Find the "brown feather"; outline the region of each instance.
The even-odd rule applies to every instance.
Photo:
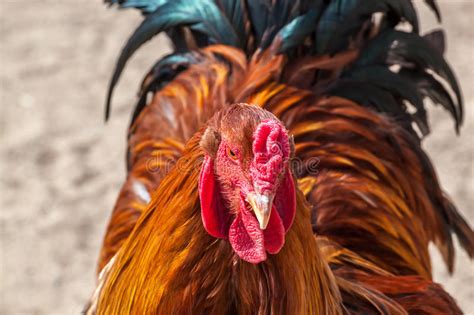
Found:
[[[179,164],[164,179],[157,191],[156,196],[137,223],[135,229],[119,251],[103,285],[97,305],[96,314],[146,314],[150,313],[169,314],[171,310],[179,314],[226,314],[230,313],[245,314],[311,314],[315,313],[332,314],[341,314],[340,299],[332,274],[322,258],[313,239],[310,221],[310,212],[302,194],[298,195],[298,213],[292,229],[287,236],[287,244],[279,254],[271,257],[264,263],[257,265],[249,264],[238,259],[227,241],[215,239],[208,235],[202,226],[198,204],[197,180],[203,156],[199,146],[200,138],[199,134],[191,140],[187,151]],[[298,269],[293,263],[298,260]]]
[[[432,283],[428,244],[435,242],[451,269],[454,255],[451,232],[455,232],[470,255],[474,252],[474,233],[443,194],[432,166],[416,140],[389,118],[345,99],[327,96],[285,82],[285,76],[292,77],[290,61],[274,54],[274,48],[258,52],[248,60],[242,51],[226,46],[211,46],[200,51],[202,62],[191,66],[156,94],[132,127],[129,140],[131,169],[110,221],[99,264],[99,270],[116,254],[116,258],[100,293],[98,314],[159,312],[159,314],[178,313],[298,314],[356,312],[398,314],[403,310],[424,313],[460,313],[454,301],[439,286]],[[289,233],[282,251],[261,265],[254,266],[236,259],[227,242],[209,237],[203,228],[198,209],[197,181],[202,155],[199,144],[207,120],[216,112],[235,102],[255,103],[273,113],[284,122],[295,140],[295,176],[312,209],[306,206],[303,197],[299,195],[296,221]],[[147,208],[136,187],[137,180],[153,197]],[[325,69],[333,65],[338,72],[346,57],[338,61],[324,61]],[[325,238],[330,244],[314,240],[313,233]],[[212,150],[214,140],[206,137],[205,144]],[[186,150],[181,147],[195,133]],[[435,300],[429,305],[423,305],[423,299]]]

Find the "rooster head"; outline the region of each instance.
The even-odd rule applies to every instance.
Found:
[[[203,225],[209,234],[217,238],[228,239],[235,253],[243,260],[256,264],[266,260],[268,254],[277,254],[284,245],[286,233],[291,226],[295,216],[296,206],[295,184],[292,175],[290,162],[294,149],[294,145],[284,126],[273,114],[256,106],[245,104],[236,104],[227,107],[212,118],[202,136],[200,144],[205,154],[199,181],[199,192]]]

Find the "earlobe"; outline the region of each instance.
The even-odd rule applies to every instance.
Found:
[[[288,231],[292,224],[296,213],[296,195],[295,184],[293,178],[289,169],[287,169],[283,180],[275,196],[274,204],[281,218],[285,231]]]
[[[230,222],[230,216],[227,210],[223,205],[221,194],[214,172],[214,163],[212,158],[206,154],[201,170],[199,184],[199,192],[201,208],[201,215],[204,227],[209,234],[214,237],[226,239],[228,237],[228,233]]]

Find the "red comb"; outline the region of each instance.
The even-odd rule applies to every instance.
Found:
[[[260,188],[262,193],[266,190],[271,190],[274,186],[276,178],[281,172],[285,164],[288,160],[290,151],[288,134],[286,130],[279,122],[272,120],[266,120],[259,124],[253,135],[253,147],[254,159],[252,163],[251,170],[252,176],[255,184]]]

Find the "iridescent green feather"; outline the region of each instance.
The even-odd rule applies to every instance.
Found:
[[[412,124],[416,123],[424,135],[430,131],[423,99],[427,97],[446,108],[453,116],[458,130],[463,118],[461,92],[455,76],[443,57],[444,38],[441,32],[431,34],[424,39],[420,34],[416,11],[411,0],[117,0],[105,0],[111,4],[117,4],[122,8],[137,8],[144,14],[144,20],[128,40],[119,57],[111,82],[107,99],[106,118],[108,118],[112,93],[128,60],[141,45],[161,32],[166,32],[175,45],[176,52],[185,55],[189,47],[183,36],[183,28],[189,29],[195,43],[201,47],[216,43],[234,46],[243,49],[249,57],[257,49],[267,47],[277,40],[281,44],[278,52],[291,58],[315,55],[336,54],[352,47],[361,50],[360,56],[352,65],[348,65],[326,88],[319,86],[318,78],[325,78],[324,71],[318,74],[313,88],[324,93],[343,96],[393,116],[408,130],[412,131]],[[378,32],[374,38],[364,38],[363,28],[371,25],[374,13],[382,13],[384,18],[380,22]],[[161,86],[167,82],[159,71],[168,71],[166,67],[158,67],[154,77],[154,86]],[[439,8],[434,0],[424,0],[440,20]],[[403,32],[395,30],[399,23],[411,24],[411,31]],[[409,113],[404,102],[409,102],[416,108],[416,112]],[[143,96],[134,114],[135,119],[144,105]],[[393,71],[392,66],[400,67],[398,71]]]

